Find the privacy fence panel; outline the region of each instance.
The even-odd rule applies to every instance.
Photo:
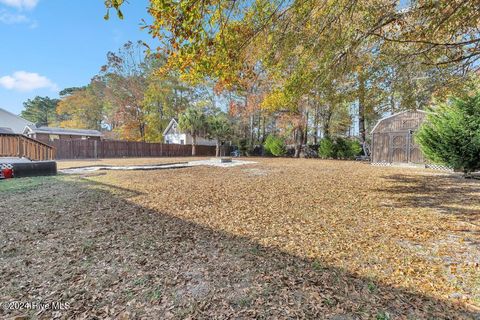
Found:
[[[22,135],[10,134],[0,134],[0,157],[25,157],[34,160],[38,161],[51,160],[55,158],[55,149],[52,147],[34,139]]]
[[[125,141],[121,141],[105,140],[101,141],[89,140],[56,140],[49,143],[56,148],[57,159],[84,159],[107,158],[138,157],[174,157],[191,156],[191,145],[168,144],[158,143],[152,143]],[[196,146],[196,156],[215,156],[215,146]]]

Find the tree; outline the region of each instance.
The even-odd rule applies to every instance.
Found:
[[[480,92],[475,95],[467,97],[463,99],[454,99],[449,103],[441,104],[430,113],[428,114],[426,122],[422,125],[416,135],[416,140],[426,157],[433,162],[447,165],[457,169],[463,170],[466,176],[476,170],[480,169]]]
[[[296,39],[300,39],[307,34],[315,34],[321,43],[321,38],[330,36],[332,42],[349,40],[331,56],[333,62],[348,61],[356,50],[366,42],[391,43],[404,48],[403,59],[421,60],[425,64],[438,67],[457,64],[459,73],[471,67],[478,69],[478,61],[480,54],[480,39],[478,29],[480,14],[478,0],[441,0],[437,1],[423,0],[408,1],[388,0],[373,0],[357,1],[353,0],[323,1],[283,1],[279,0],[255,1],[242,0],[234,1],[223,0],[215,1],[184,1],[174,2],[162,0],[150,0],[149,12],[153,19],[148,28],[153,37],[158,38],[163,45],[162,49],[167,53],[168,66],[173,66],[186,71],[190,75],[200,72],[206,72],[228,81],[235,69],[261,39],[266,39],[274,33],[281,33],[290,27],[296,31]],[[119,15],[123,16],[120,10],[124,0],[105,0],[106,7],[116,9]],[[272,55],[277,53],[277,47],[272,47]],[[295,43],[291,42],[290,48],[295,49]],[[331,31],[342,30],[341,35]]]
[[[21,116],[26,119],[31,121],[38,126],[47,126],[55,124],[57,120],[56,109],[59,99],[52,99],[48,97],[40,97],[38,96],[33,99],[29,99],[23,104],[25,109],[21,112]]]
[[[166,127],[172,118],[178,118],[181,113],[190,105],[195,96],[193,88],[188,86],[180,80],[176,74],[174,72],[164,75],[150,74],[147,80],[147,87],[144,94],[143,109],[145,114],[146,130],[146,140],[153,142],[162,141],[163,137],[163,132]]]
[[[62,97],[68,96],[73,94],[74,93],[78,91],[80,91],[86,88],[86,86],[81,86],[83,87],[69,87],[64,89],[59,92],[59,96]]]
[[[64,127],[84,129],[91,129],[100,130],[103,118],[102,111],[103,113],[103,101],[95,93],[91,85],[81,88],[75,88],[75,90],[68,90],[66,89],[62,92],[69,92],[60,101],[57,107],[57,114],[64,119],[60,121],[60,126]]]
[[[150,0],[149,12],[153,19],[147,30],[162,43],[159,47],[167,62],[158,69],[160,75],[174,70],[184,79],[197,82],[207,79],[215,82],[219,91],[233,93],[244,98],[245,112],[241,112],[243,139],[253,144],[260,136],[260,125],[264,111],[290,119],[290,126],[295,142],[295,155],[299,156],[301,147],[307,140],[309,117],[314,107],[314,125],[317,130],[320,120],[320,110],[325,111],[324,129],[329,133],[331,114],[338,114],[339,130],[350,123],[354,112],[362,141],[366,140],[369,127],[385,112],[410,108],[422,108],[438,96],[445,98],[450,89],[460,83],[467,73],[479,68],[480,40],[478,29],[480,14],[477,0],[454,1],[450,0],[419,0],[406,2],[395,0],[372,0],[304,1],[260,0],[178,1]],[[107,8],[116,9],[121,15],[123,1],[105,1]],[[254,84],[260,75],[266,90],[260,90]],[[251,108],[251,95],[261,99],[254,104],[260,108]],[[333,104],[327,96],[335,97]],[[328,93],[332,86],[333,94]]]
[[[104,98],[111,109],[111,122],[115,122],[114,130],[118,132],[122,138],[129,140],[146,141],[146,123],[144,105],[144,96],[147,85],[147,79],[151,69],[151,62],[150,58],[145,58],[143,42],[139,41],[135,43],[127,42],[117,53],[109,52],[107,55],[107,65],[103,66],[100,74],[95,80],[104,83]]]
[[[459,74],[465,74],[469,69],[478,70],[478,60],[480,56],[480,38],[478,30],[480,18],[480,8],[477,0],[441,0],[437,1],[417,0],[412,2],[409,6],[390,15],[381,28],[370,30],[369,34],[377,37],[385,43],[394,45],[401,50],[398,55],[401,59],[421,61],[423,64],[439,68],[454,67]],[[380,15],[386,17],[386,13]]]
[[[206,118],[204,114],[201,110],[197,108],[189,107],[179,118],[179,128],[184,131],[188,133],[192,136],[192,156],[196,156],[196,148],[197,138],[199,134],[205,131],[207,124]]]
[[[209,137],[216,139],[216,157],[220,157],[220,146],[230,138],[232,134],[232,128],[231,123],[226,114],[222,113],[217,113],[217,114],[209,116],[207,122],[208,120],[208,129]]]

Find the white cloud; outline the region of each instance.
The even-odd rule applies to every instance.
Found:
[[[25,15],[21,14],[15,14],[8,12],[5,10],[0,10],[0,22],[6,24],[15,24],[24,23],[28,23],[31,21]]]
[[[0,78],[0,86],[6,89],[10,90],[23,91],[21,92],[32,91],[38,89],[49,89],[53,91],[59,91],[58,87],[56,84],[46,77],[42,76],[37,73],[33,73],[22,71],[16,71],[11,75],[7,75]]]
[[[0,0],[0,4],[1,3],[8,6],[14,7],[18,9],[25,9],[30,10],[32,9],[38,4],[39,0]]]

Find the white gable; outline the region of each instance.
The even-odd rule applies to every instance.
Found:
[[[179,132],[178,125],[178,123],[177,122],[173,117],[167,126],[163,133],[164,136],[171,134],[178,134],[182,132]]]

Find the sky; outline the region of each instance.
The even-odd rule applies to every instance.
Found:
[[[146,30],[140,30],[142,18],[149,22],[147,9],[148,0],[131,0],[123,6],[124,20],[119,20],[114,12],[110,12],[110,21],[103,20],[106,12],[103,0],[84,0],[80,1],[64,0],[0,0],[0,107],[16,114],[20,113],[23,108],[23,102],[36,96],[58,97],[58,92],[64,88],[87,85],[94,75],[98,73],[102,65],[106,64],[106,54],[110,51],[116,51],[127,41],[143,40],[150,44],[155,44]]]

